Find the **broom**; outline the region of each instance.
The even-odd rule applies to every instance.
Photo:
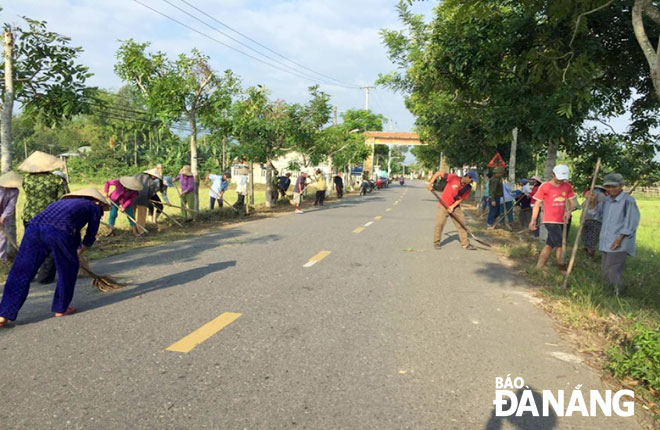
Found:
[[[122,285],[111,277],[98,275],[90,269],[87,262],[81,257],[79,257],[80,269],[84,274],[93,279],[91,283],[102,292],[106,292],[122,288],[126,285]],[[7,238],[12,246],[18,251],[18,246],[11,236],[8,233],[4,225],[0,225],[0,230]]]
[[[88,264],[81,255],[79,257],[79,261],[80,265],[79,268],[81,272],[92,279],[92,284],[102,292],[107,292],[123,288],[125,285],[120,283],[113,278],[109,276],[105,275],[99,275],[92,271]]]

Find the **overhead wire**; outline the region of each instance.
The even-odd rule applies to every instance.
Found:
[[[228,29],[257,45],[277,56],[295,65],[308,71],[331,80],[341,84],[343,84],[351,88],[357,89],[360,87],[354,84],[350,84],[334,78],[330,76],[307,67],[277,52],[265,45],[235,29],[211,15],[185,0],[179,0],[180,2],[185,4],[207,17]],[[245,46],[243,43],[239,42],[240,43]]]
[[[164,2],[213,30],[219,33],[233,41],[262,56],[288,69],[298,73],[303,74],[312,80],[318,80],[319,78],[297,70],[294,68],[276,59],[257,50],[245,43],[231,36],[197,17],[176,5],[169,0],[161,0]],[[342,83],[334,84],[329,82],[323,82],[324,84],[329,85],[346,86]],[[203,12],[199,12],[207,16],[210,16]],[[193,6],[194,9],[199,10],[198,9]],[[334,80],[332,77],[328,79]],[[349,89],[351,87],[345,86]]]
[[[309,77],[299,72],[295,72],[270,63],[262,59],[238,49],[224,42],[176,19],[148,5],[139,0],[133,0],[133,1],[154,12],[196,33],[205,37],[238,53],[253,59],[256,61],[297,77],[316,83],[320,83],[318,79]],[[325,82],[324,84],[330,86],[344,86],[342,85],[329,83]]]

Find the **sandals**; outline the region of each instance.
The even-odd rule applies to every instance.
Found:
[[[55,313],[54,316],[57,317],[61,317],[73,314],[76,310],[76,308],[70,305],[64,313]]]

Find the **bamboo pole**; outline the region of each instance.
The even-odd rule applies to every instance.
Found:
[[[581,235],[584,225],[584,221],[586,214],[587,210],[583,210],[581,214],[580,221],[580,226],[579,226],[574,245],[573,246],[572,253],[564,279],[562,283],[562,288],[567,288],[568,284],[568,280],[571,273],[574,267],[577,252]],[[590,188],[590,196],[593,195],[595,184],[597,179],[601,164],[601,160],[602,159],[598,158],[595,169]]]
[[[124,211],[120,211],[123,212],[126,217],[136,225],[143,230],[144,233],[148,233],[148,230],[144,227],[139,224],[136,220],[125,212]],[[120,208],[116,203],[111,200],[109,200],[111,204],[117,208],[119,210]]]

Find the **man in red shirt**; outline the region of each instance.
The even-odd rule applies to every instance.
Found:
[[[539,256],[537,264],[537,269],[542,269],[547,261],[553,249],[556,249],[556,257],[561,270],[565,270],[561,263],[561,248],[562,244],[564,223],[566,223],[576,205],[576,198],[571,184],[567,182],[569,175],[569,168],[565,165],[556,165],[553,170],[553,176],[551,180],[542,184],[532,198],[535,200],[531,221],[528,228],[533,231],[537,229],[536,222],[539,214],[541,203],[543,203],[543,219],[542,221],[548,232],[546,243]],[[570,206],[570,210],[566,211],[566,204],[568,200]]]
[[[472,182],[478,183],[478,175],[476,171],[469,171],[462,178],[453,174],[447,174],[438,170],[426,187],[430,190],[433,190],[433,185],[436,179],[442,177],[446,178],[446,184],[442,193],[441,198],[446,205],[447,209],[439,202],[434,233],[434,248],[441,249],[442,234],[448,215],[453,214],[452,220],[458,232],[461,244],[464,249],[473,250],[477,248],[470,244],[467,232],[456,219],[465,225],[465,219],[460,204],[469,197],[472,189]]]

